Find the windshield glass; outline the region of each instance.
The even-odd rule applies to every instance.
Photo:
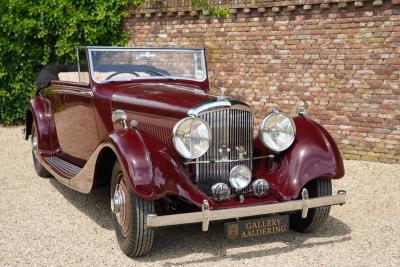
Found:
[[[204,81],[206,78],[206,70],[205,65],[204,50],[198,49],[153,49],[131,48],[89,48],[89,57],[90,61],[92,78],[97,82],[119,81],[123,81],[139,79],[157,79],[161,78],[176,79],[188,79],[198,81]]]

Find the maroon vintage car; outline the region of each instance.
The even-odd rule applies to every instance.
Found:
[[[204,49],[164,49],[101,47],[87,47],[77,54],[77,66],[50,66],[42,69],[37,81],[37,93],[27,108],[25,139],[31,138],[33,162],[38,175],[44,177],[53,176],[68,187],[87,194],[96,186],[109,184],[111,208],[117,239],[122,250],[129,256],[140,256],[149,252],[153,244],[155,228],[164,226],[195,223],[202,223],[202,231],[207,231],[211,221],[225,220],[226,238],[240,239],[286,232],[288,228],[303,232],[315,230],[325,222],[331,206],[345,203],[346,192],[341,190],[332,195],[331,179],[344,177],[343,162],[337,146],[327,131],[307,116],[302,106],[294,118],[277,110],[270,111],[254,131],[252,110],[246,103],[221,96],[210,96]]]

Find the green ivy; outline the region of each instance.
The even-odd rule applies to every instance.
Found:
[[[216,17],[223,18],[229,17],[230,12],[229,11],[227,8],[223,8],[211,5],[212,4],[209,4],[207,0],[190,0],[191,4],[204,10],[207,10],[210,16]]]
[[[34,84],[37,74],[43,66],[51,64],[73,63],[75,55],[74,51],[76,46],[95,45],[126,45],[129,36],[121,29],[122,19],[128,15],[127,8],[129,4],[139,5],[146,0],[0,0],[0,124],[15,124],[24,121],[26,103],[34,94]],[[228,15],[227,10],[209,5],[207,1],[201,0],[192,0],[192,5],[208,10],[211,16],[224,17]]]

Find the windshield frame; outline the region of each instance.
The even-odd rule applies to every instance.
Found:
[[[196,82],[201,83],[207,80],[208,77],[205,54],[205,48],[145,48],[141,47],[136,48],[132,47],[111,47],[105,46],[107,47],[97,46],[91,46],[87,48],[87,52],[90,74],[91,79],[95,82],[99,84],[104,84],[112,82],[127,82],[131,81],[152,80],[163,80],[167,79],[172,80],[182,80]],[[168,51],[177,52],[188,51],[197,52],[201,52],[201,61],[202,69],[204,76],[202,80],[192,78],[173,76],[160,76],[142,77],[132,78],[134,79],[118,80],[100,81],[95,79],[94,74],[95,73],[92,58],[92,51],[135,51],[144,52],[148,51],[163,52]]]

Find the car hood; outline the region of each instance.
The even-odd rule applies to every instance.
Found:
[[[155,83],[151,83],[147,84],[139,84],[125,85],[118,87],[112,97],[112,109],[118,109],[133,110],[142,113],[165,116],[169,116],[179,118],[186,116],[189,110],[205,102],[216,101],[216,97],[208,95],[201,90],[193,87],[173,84]]]

